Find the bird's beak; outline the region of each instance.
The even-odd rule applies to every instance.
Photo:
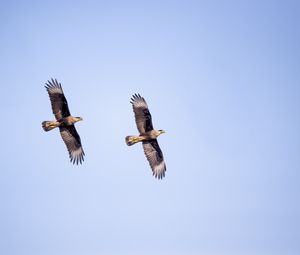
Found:
[[[162,130],[161,132],[162,134],[167,132],[164,131],[166,130]]]

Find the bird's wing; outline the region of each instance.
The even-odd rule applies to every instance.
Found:
[[[152,169],[153,174],[156,178],[161,179],[165,176],[166,166],[163,156],[162,152],[158,144],[157,139],[151,139],[153,140],[143,141],[143,146],[144,152],[150,165]]]
[[[76,130],[74,125],[70,125],[70,126],[63,127],[59,127],[61,136],[67,147],[69,153],[70,161],[74,164],[82,163],[83,160],[84,162],[84,157],[85,153],[84,152],[81,144],[81,140]]]
[[[70,116],[70,112],[69,110],[67,101],[65,97],[60,83],[58,83],[56,79],[51,79],[51,81],[48,80],[45,87],[46,88],[50,98],[53,114],[54,114],[56,119],[59,120],[65,117]]]
[[[149,131],[153,130],[152,120],[151,115],[149,111],[148,106],[144,98],[139,95],[140,94],[135,94],[131,99],[131,103],[133,107],[133,110],[135,114],[135,119],[138,130],[141,134]]]

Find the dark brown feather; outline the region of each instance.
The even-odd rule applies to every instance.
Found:
[[[153,172],[153,174],[156,178],[161,179],[165,176],[166,168],[166,166],[164,160],[163,154],[156,139],[151,139],[153,140],[143,141],[143,146],[144,152]]]
[[[82,147],[80,137],[77,132],[74,125],[69,125],[71,126],[63,126],[59,127],[61,136],[64,142],[65,143],[69,153],[70,161],[74,164],[82,163],[84,160],[84,156],[85,154]]]
[[[50,98],[52,109],[54,115],[57,120],[61,120],[63,118],[70,116],[70,112],[69,110],[67,101],[65,97],[60,83],[58,83],[56,79],[51,79],[51,81],[48,80],[45,87],[46,88]]]
[[[138,94],[134,94],[131,100],[131,103],[133,107],[133,112],[134,110],[136,124],[140,134],[153,130],[152,118],[148,108],[148,106],[144,98],[142,97]]]

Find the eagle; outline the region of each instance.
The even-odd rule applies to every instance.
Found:
[[[49,95],[51,103],[53,113],[56,119],[55,121],[42,121],[42,127],[45,131],[49,131],[57,127],[58,127],[62,138],[66,146],[69,153],[70,161],[74,164],[82,163],[84,160],[84,156],[85,154],[82,146],[80,137],[77,132],[74,125],[77,122],[83,119],[80,117],[75,117],[71,116],[68,106],[68,104],[61,85],[57,80],[52,78],[50,82],[49,79],[45,87]]]
[[[163,155],[156,138],[166,132],[163,130],[156,130],[153,128],[152,119],[148,106],[144,98],[139,95],[141,94],[134,94],[132,97],[130,102],[132,105],[135,117],[136,126],[140,134],[139,136],[126,136],[125,140],[127,145],[130,146],[136,143],[141,142],[144,150],[145,155],[149,163],[152,170],[153,174],[156,178],[161,179],[165,176],[166,166]]]

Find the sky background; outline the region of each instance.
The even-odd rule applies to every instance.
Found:
[[[275,1],[219,1],[215,0],[197,1],[113,1],[0,1],[0,49],[1,89],[0,112],[1,118],[0,137],[1,141],[0,214],[0,253],[7,255],[180,255],[272,255],[295,255],[300,253],[300,132],[300,29],[300,2],[295,0]],[[86,155],[84,163],[79,166],[70,164],[67,151],[57,130],[46,133],[41,128],[41,121],[54,119],[44,84],[52,77],[61,81],[72,115],[83,117],[84,121],[76,124]],[[166,177],[160,181],[154,178],[140,144],[130,147],[126,146],[124,139],[126,135],[137,133],[129,97],[138,92],[147,100],[155,129],[165,129],[167,133],[159,137],[159,143],[164,154],[167,167]]]

